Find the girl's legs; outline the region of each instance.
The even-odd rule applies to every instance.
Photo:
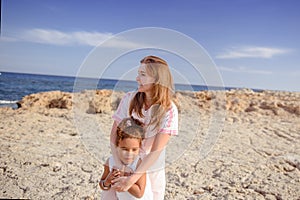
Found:
[[[152,165],[147,172],[148,175],[151,183],[151,187],[153,194],[153,199],[156,200],[164,200],[165,190],[166,185],[165,170],[165,147],[164,149],[160,154],[155,163],[153,164]]]
[[[111,190],[102,191],[101,196],[101,200],[118,200],[116,195],[116,191],[111,189]]]
[[[165,176],[165,171],[164,169],[153,172],[150,172],[148,173],[151,184],[151,188],[153,193],[153,199],[156,200],[164,200],[165,190],[166,183]]]

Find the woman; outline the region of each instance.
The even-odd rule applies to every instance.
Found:
[[[146,125],[146,137],[142,143],[141,152],[142,162],[136,170],[134,174],[128,177],[122,177],[114,179],[112,188],[119,192],[126,191],[142,176],[143,172],[147,171],[151,184],[154,200],[164,199],[165,187],[166,183],[165,178],[165,172],[164,168],[165,164],[165,148],[169,140],[171,135],[178,135],[178,111],[176,105],[171,101],[174,93],[174,88],[173,79],[169,68],[167,62],[160,58],[155,56],[148,56],[140,61],[141,64],[138,70],[138,74],[136,78],[138,85],[138,90],[134,92],[128,92],[122,99],[116,112],[113,116],[114,122],[111,133],[111,146],[113,155],[116,155],[115,146],[113,145],[116,135],[116,128],[119,122],[124,118],[131,116],[139,120]],[[119,167],[122,167],[119,161]]]

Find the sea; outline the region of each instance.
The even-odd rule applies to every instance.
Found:
[[[21,100],[24,96],[35,93],[50,91],[58,91],[56,90],[67,92],[78,92],[82,90],[107,89],[119,90],[127,92],[128,91],[132,91],[137,89],[137,85],[136,81],[119,80],[109,79],[79,78],[67,76],[46,75],[34,74],[20,73],[4,72],[0,72],[0,107],[8,107],[17,108],[17,102]],[[176,91],[180,90],[199,91],[207,90],[209,88],[207,86],[197,85],[193,85],[175,84]],[[227,89],[233,89],[231,88],[224,88]],[[214,89],[218,89],[216,86]]]

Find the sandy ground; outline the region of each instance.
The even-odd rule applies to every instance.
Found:
[[[250,90],[234,90],[225,92],[176,92],[176,100],[179,110],[179,136],[172,138],[167,148],[167,164],[166,168],[167,184],[165,199],[277,199],[300,199],[300,93],[263,91],[259,92],[254,92]],[[89,91],[73,94],[56,91],[36,94],[24,97],[19,103],[20,109],[0,108],[0,198],[61,199],[99,199],[101,191],[98,186],[98,182],[101,176],[105,159],[110,155],[109,142],[109,136],[112,123],[111,116],[124,92],[100,91]]]

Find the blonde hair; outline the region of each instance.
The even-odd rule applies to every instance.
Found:
[[[149,125],[154,125],[154,129],[157,129],[161,124],[162,120],[166,113],[171,107],[172,100],[174,93],[174,87],[173,78],[170,71],[169,67],[166,61],[158,57],[154,56],[147,56],[140,61],[141,64],[145,64],[146,73],[155,78],[154,85],[152,91],[153,97],[152,98],[153,103],[153,107],[151,113],[151,120]],[[145,93],[137,92],[133,99],[131,100],[129,110],[129,114],[132,115],[133,111],[136,112],[139,117],[145,117],[142,113],[142,109],[146,98]]]

